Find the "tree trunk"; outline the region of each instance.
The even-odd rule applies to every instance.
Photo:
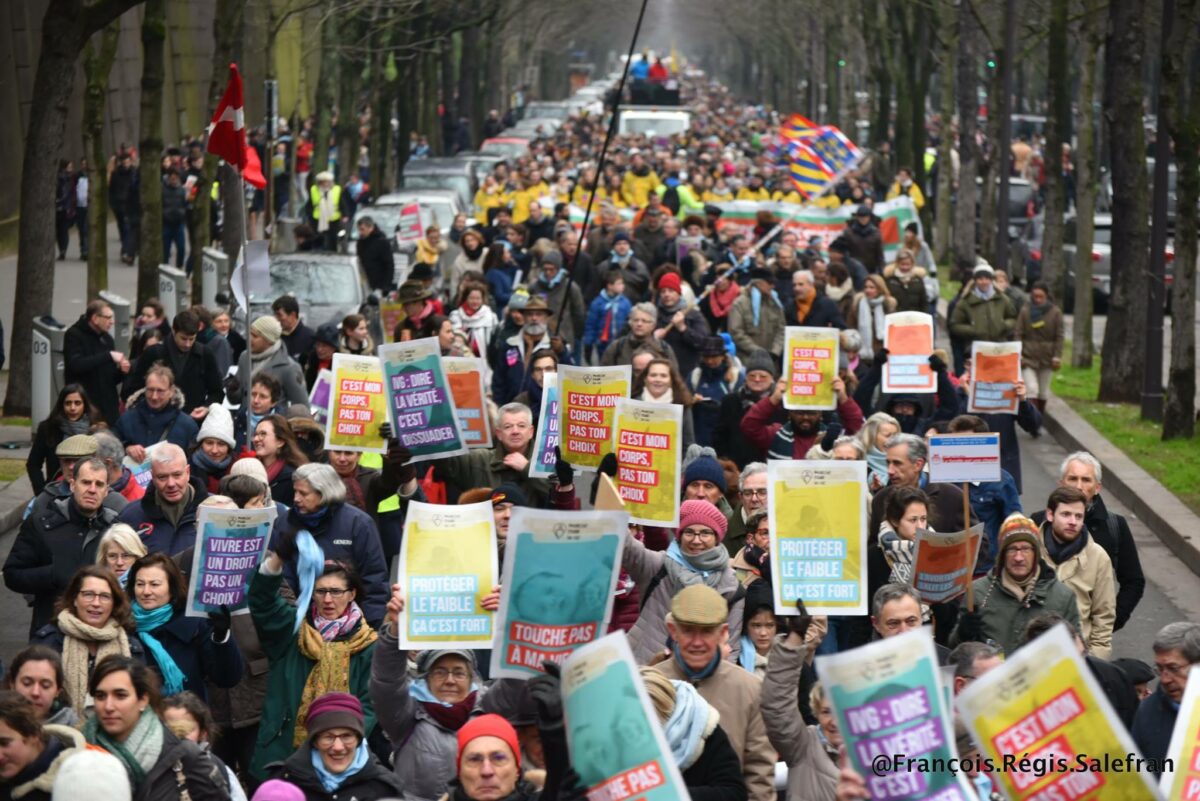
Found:
[[[1091,253],[1094,237],[1094,213],[1097,194],[1098,150],[1094,104],[1099,64],[1098,59],[1106,19],[1101,0],[1089,0],[1081,27],[1080,48],[1080,122],[1075,164],[1077,187],[1076,218],[1076,253]],[[1072,367],[1091,368],[1093,359],[1093,318],[1092,262],[1090,258],[1077,259],[1075,263],[1074,290],[1074,323],[1072,331]]]
[[[343,52],[338,59],[338,98],[337,153],[338,179],[343,185],[356,171],[359,158],[359,93],[358,89],[363,63]],[[340,23],[339,38],[346,43],[354,41],[359,27],[355,14],[346,14]],[[402,136],[407,136],[407,132],[402,130]]]
[[[986,127],[986,141],[992,144],[992,149],[987,160],[986,169],[981,190],[979,220],[979,250],[982,257],[996,268],[1006,267],[999,261],[1007,255],[995,253],[997,222],[998,185],[1002,159],[997,144],[1000,140],[1004,106],[1000,101],[1003,90],[1002,71],[1000,67],[1005,57],[1002,49],[997,49],[993,57],[998,67],[991,72],[988,90],[988,115]]]
[[[480,30],[479,26],[469,26],[462,32],[461,59],[459,65],[458,98],[457,107],[460,115],[470,119],[471,146],[475,147],[481,142],[483,116],[477,106],[478,84],[477,66],[480,46],[479,34]],[[481,11],[476,3],[471,3],[466,12],[475,17]]]
[[[311,171],[313,176],[328,169],[329,144],[332,130],[332,112],[336,102],[337,72],[337,43],[338,23],[335,13],[335,9],[331,3],[326,9],[321,24],[321,59],[316,90],[316,114]]]
[[[953,210],[953,174],[952,153],[954,145],[952,126],[955,107],[954,82],[954,61],[957,48],[957,21],[947,15],[944,31],[945,38],[940,67],[940,112],[942,123],[938,157],[938,171],[936,193],[936,214],[934,244],[935,264],[945,265],[951,256],[951,225]]]
[[[1051,0],[1047,41],[1048,51],[1047,87],[1050,100],[1047,110],[1045,154],[1046,194],[1042,245],[1041,278],[1056,295],[1062,296],[1061,278],[1063,274],[1063,245],[1065,202],[1065,190],[1063,175],[1062,144],[1067,141],[1064,135],[1068,126],[1066,117],[1070,116],[1068,49],[1068,15],[1070,0]],[[1078,252],[1076,262],[1084,260],[1085,253]]]
[[[137,298],[138,307],[158,294],[158,266],[162,260],[162,180],[161,163],[163,147],[162,128],[162,91],[164,80],[165,0],[146,0],[141,31],[143,51],[143,70],[141,82],[139,146],[139,179],[142,216],[138,267]]]
[[[1164,55],[1163,68],[1164,90],[1176,99],[1176,111],[1168,119],[1176,152],[1177,182],[1174,280],[1171,292],[1171,357],[1164,411],[1162,439],[1191,438],[1195,435],[1196,358],[1195,317],[1199,220],[1196,206],[1200,201],[1200,78],[1192,74],[1190,92],[1187,86],[1187,65],[1192,64],[1197,43],[1196,24],[1200,3],[1196,0],[1179,0],[1178,23],[1172,33],[1172,44]]]
[[[1144,9],[1137,3],[1113,2],[1109,5],[1109,19],[1106,49],[1104,111],[1110,127],[1113,197],[1111,247],[1111,287],[1107,323],[1103,341],[1099,401],[1137,403],[1140,399],[1143,368],[1142,335],[1146,328],[1145,277],[1148,271],[1149,240],[1147,175],[1143,134],[1142,60],[1145,48]],[[1079,253],[1077,258],[1086,259],[1091,254]]]
[[[20,198],[19,243],[10,354],[10,377],[29,377],[33,319],[51,313],[54,292],[55,258],[54,204],[57,164],[63,150],[68,105],[73,92],[77,60],[88,39],[133,6],[139,0],[96,0],[88,5],[81,0],[50,0],[43,18],[41,44],[32,95],[39,102],[31,103],[23,153]],[[29,380],[9,380],[5,402],[5,415],[29,415],[31,400],[31,385]]]
[[[108,288],[107,233],[108,210],[107,168],[102,135],[109,77],[116,54],[120,30],[119,21],[115,20],[104,28],[97,43],[89,42],[84,51],[84,71],[86,82],[82,127],[84,134],[83,148],[88,160],[88,220],[89,241],[87,278],[87,296],[90,300]]]
[[[954,265],[959,276],[963,281],[970,275],[975,264],[976,219],[975,212],[977,193],[976,178],[978,174],[978,148],[976,140],[978,105],[977,91],[978,85],[975,45],[977,39],[976,24],[968,4],[962,1],[957,9],[958,33],[955,93],[959,119],[959,156],[960,166],[954,218]]]

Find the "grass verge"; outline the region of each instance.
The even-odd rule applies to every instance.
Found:
[[[25,474],[25,461],[17,459],[0,459],[0,485],[16,480]]]
[[[1139,407],[1131,404],[1102,403],[1096,400],[1100,376],[1100,358],[1096,357],[1091,368],[1085,369],[1070,367],[1069,342],[1064,354],[1064,366],[1056,373],[1052,383],[1053,391],[1105,437],[1163,485],[1193,511],[1200,515],[1200,445],[1194,440],[1178,439],[1165,442],[1161,440],[1161,425],[1141,419]]]

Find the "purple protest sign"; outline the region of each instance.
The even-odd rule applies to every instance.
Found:
[[[247,592],[250,580],[264,555],[277,510],[273,505],[260,509],[223,509],[201,505],[198,512],[197,535],[189,579],[186,616],[204,617],[224,606],[235,612],[245,612]]]

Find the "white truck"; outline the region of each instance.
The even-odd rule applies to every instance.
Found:
[[[639,135],[668,137],[686,132],[690,126],[691,113],[679,107],[637,106],[622,106],[619,111],[618,135]]]

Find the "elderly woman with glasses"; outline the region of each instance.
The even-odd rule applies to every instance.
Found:
[[[310,574],[303,578],[296,608],[280,595],[284,563],[276,553],[269,551],[250,583],[248,602],[255,628],[269,664],[266,693],[253,760],[250,767],[251,774],[260,781],[269,777],[268,765],[287,758],[307,742],[312,743],[309,719],[317,700],[329,693],[350,693],[361,705],[360,738],[370,737],[376,723],[368,689],[373,651],[379,635],[367,622],[358,601],[363,591],[355,568],[343,562],[325,562],[313,583]]]

